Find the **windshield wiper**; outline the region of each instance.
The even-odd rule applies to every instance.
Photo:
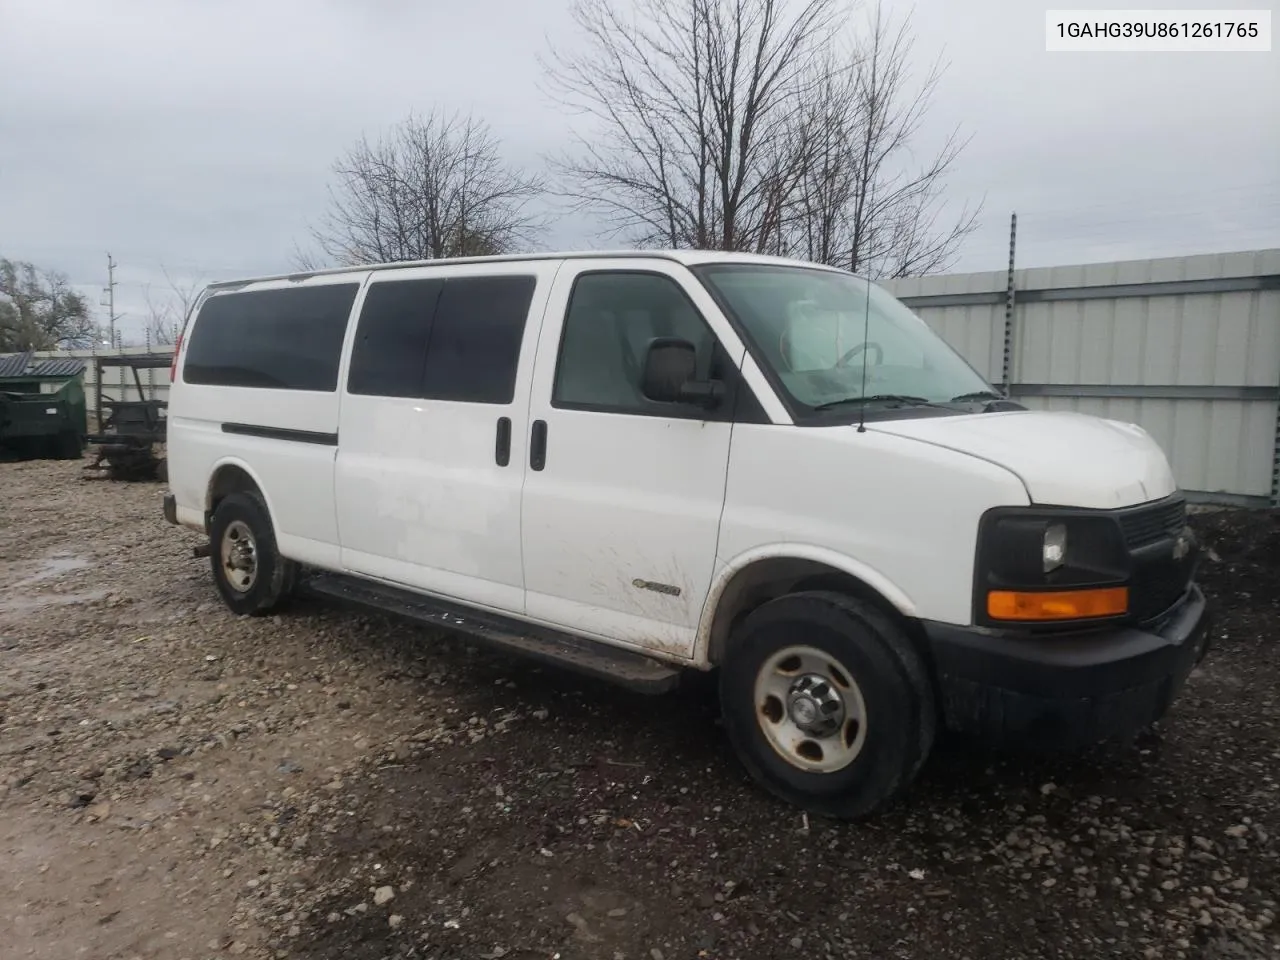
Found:
[[[954,403],[987,400],[1002,400],[1007,398],[1004,395],[997,392],[986,390],[965,393],[954,397],[948,402]]]
[[[900,405],[937,407],[941,404],[917,396],[892,394],[877,394],[868,396],[854,396],[826,402],[812,408],[816,411],[822,411],[848,404],[889,403],[896,403]]]

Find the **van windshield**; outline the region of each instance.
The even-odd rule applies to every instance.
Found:
[[[973,368],[914,313],[884,289],[854,275],[812,268],[762,264],[705,264],[693,270],[728,309],[754,345],[756,355],[768,367],[793,402],[812,411],[884,403],[903,405],[949,404],[998,396]]]

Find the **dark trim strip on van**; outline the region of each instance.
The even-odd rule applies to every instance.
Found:
[[[259,437],[263,438],[333,446],[338,445],[338,434],[240,423],[222,423],[221,428],[224,433]]]

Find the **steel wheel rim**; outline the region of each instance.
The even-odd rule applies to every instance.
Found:
[[[791,765],[806,772],[833,773],[850,765],[862,751],[866,738],[866,706],[862,693],[851,672],[834,656],[815,647],[796,645],[782,648],[774,653],[761,665],[755,681],[753,705],[757,723],[772,748]]]
[[[256,541],[250,528],[244,521],[234,520],[227,527],[223,534],[220,549],[220,556],[224,577],[229,585],[239,593],[245,593],[253,588],[258,572],[258,557],[256,549]]]

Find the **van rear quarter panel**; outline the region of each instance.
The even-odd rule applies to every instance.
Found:
[[[982,513],[997,505],[1024,505],[1030,501],[1019,479],[1004,468],[960,453],[874,431],[858,432],[855,426],[811,428],[789,426],[737,424],[734,431],[714,583],[709,608],[727,580],[753,560],[769,556],[791,556],[824,560],[863,580],[907,616],[964,624],[970,622],[977,527]],[[700,640],[710,624],[705,615]]]
[[[223,432],[223,424],[246,424],[336,435],[338,403],[336,395],[185,384],[177,393],[180,398],[177,412],[170,408],[168,429],[169,485],[180,507],[205,512],[211,480],[219,467],[232,464],[242,467],[255,478],[269,501],[278,542],[283,554],[301,561],[336,565],[338,557],[333,470],[336,445],[290,441]]]
[[[213,475],[223,465],[238,465],[255,479],[267,499],[281,552],[289,558],[333,568],[339,567],[338,533],[334,505],[334,468],[337,444],[269,438],[225,431],[225,425],[246,425],[337,437],[341,399],[336,389],[331,392],[196,384],[185,381],[186,346],[201,319],[198,313],[186,332],[177,381],[171,388],[168,415],[168,441],[169,485],[182,516],[204,516]],[[349,315],[339,370],[339,383],[345,374],[352,325]],[[292,286],[284,281],[249,284],[244,292]],[[364,282],[364,273],[323,278],[322,282]],[[358,312],[361,297],[357,295],[352,313]]]

